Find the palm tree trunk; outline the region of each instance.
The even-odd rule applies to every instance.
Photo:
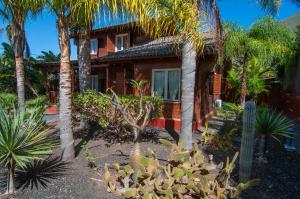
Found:
[[[57,24],[59,33],[59,43],[61,52],[60,75],[60,81],[59,86],[60,90],[59,103],[59,119],[60,135],[61,147],[63,151],[62,157],[63,161],[71,161],[75,156],[74,144],[72,124],[72,107],[71,103],[72,95],[72,78],[71,76],[72,72],[72,68],[70,62],[70,39],[68,33],[68,28],[67,24],[63,15],[59,15]]]
[[[19,110],[24,110],[25,104],[25,88],[24,81],[25,83],[24,72],[24,61],[23,56],[20,56],[15,58],[16,68],[17,87],[18,102],[18,106]]]
[[[79,47],[78,55],[79,75],[79,82],[80,92],[83,93],[89,88],[90,84],[91,65],[90,46],[90,32],[89,28],[83,27],[80,28],[79,38],[79,42],[78,49]],[[80,122],[80,129],[84,129],[88,128],[88,121],[84,119],[83,118]]]
[[[82,93],[86,91],[89,87],[90,83],[91,65],[90,46],[90,33],[89,29],[82,27],[81,29],[80,27],[79,42],[78,49],[79,47],[78,55],[79,75],[79,82],[80,92]]]
[[[246,97],[247,91],[247,69],[248,55],[247,51],[244,55],[243,64],[242,74],[242,78],[241,95],[240,99],[241,107],[243,108],[245,104]]]
[[[223,39],[222,28],[221,16],[220,15],[219,9],[215,1],[216,0],[210,0],[210,3],[212,7],[214,14],[215,21],[216,25],[216,46],[218,55],[218,59],[220,67],[220,71],[219,71],[220,73],[223,67],[223,52],[222,43]]]
[[[181,127],[180,140],[183,144],[184,148],[188,150],[192,148],[192,129],[194,110],[194,94],[195,84],[196,62],[196,51],[194,46],[190,41],[184,44],[182,51],[182,62],[181,93]]]

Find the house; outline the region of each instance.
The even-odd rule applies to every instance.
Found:
[[[176,36],[170,36],[157,39],[151,39],[147,35],[141,28],[127,24],[121,24],[92,30],[91,34],[91,49],[90,47],[92,69],[91,74],[91,88],[101,92],[105,92],[107,88],[111,88],[119,95],[130,95],[135,93],[129,84],[130,80],[147,80],[147,84],[144,92],[149,95],[153,92],[164,97],[164,108],[163,115],[151,122],[152,126],[174,129],[180,129],[180,114],[181,62],[180,43],[174,41]],[[220,90],[221,76],[212,72],[216,61],[216,53],[214,47],[214,33],[204,33],[205,44],[204,53],[199,54],[197,62],[196,80],[195,85],[194,127],[200,127],[206,117],[212,110],[213,100],[220,97]],[[56,102],[58,82],[55,78],[48,78],[47,85],[47,95],[52,103]],[[73,78],[73,90],[78,91],[78,61],[71,61],[74,69]],[[53,74],[58,73],[59,63],[54,62],[41,64],[47,69],[48,74]],[[78,38],[75,34],[74,39],[78,42]]]

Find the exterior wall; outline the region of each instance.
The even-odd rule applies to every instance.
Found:
[[[204,58],[199,58],[196,74],[195,96],[194,113],[194,129],[198,128],[203,125],[211,111],[211,104],[207,98],[207,95],[209,95],[208,80],[208,76],[213,68],[215,61],[214,57],[210,57]],[[134,64],[134,80],[147,80],[148,82],[145,89],[145,93],[149,95],[151,94],[152,84],[152,69],[164,69],[181,68],[181,60],[175,57],[173,58],[167,58],[156,60],[146,60],[142,62],[138,62]],[[180,125],[181,109],[179,101],[165,101],[163,113],[161,118],[156,119],[151,122],[151,125],[164,128],[171,129],[180,129]]]
[[[266,103],[271,107],[286,114],[290,117],[300,122],[300,95],[293,93],[286,92],[281,88],[280,84],[273,84],[271,88],[269,95],[261,97],[260,99],[260,103]]]
[[[128,33],[129,35],[129,46],[132,46],[141,44],[151,39],[148,38],[143,31],[137,28],[131,28],[127,27],[125,28],[117,28],[108,30],[98,31],[100,32],[94,31],[91,34],[91,39],[98,39],[98,51],[96,55],[92,55],[91,58],[94,59],[96,58],[105,56],[111,53],[115,52],[115,36],[119,34],[123,34]],[[78,43],[78,36],[73,36],[76,41],[75,43]]]
[[[145,94],[150,95],[151,95],[152,83],[152,70],[155,69],[181,68],[181,62],[178,58],[174,57],[175,58],[167,58],[159,60],[146,60],[143,62],[135,63],[134,66],[134,79],[138,81],[141,80],[147,80],[147,84],[145,88]],[[167,102],[166,101],[165,106],[163,113],[164,118],[169,119],[180,119],[180,102]]]

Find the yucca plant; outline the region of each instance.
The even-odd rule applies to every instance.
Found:
[[[294,122],[282,113],[265,107],[262,107],[258,109],[256,124],[256,131],[260,136],[259,152],[262,156],[265,152],[266,150],[266,141],[271,137],[280,142],[280,138],[292,138],[294,134],[290,132],[289,129],[294,126]]]
[[[8,174],[7,193],[9,194],[13,194],[15,189],[15,185],[14,181],[15,175],[15,171],[16,167],[20,167],[22,169],[26,168],[27,163],[33,160],[37,160],[42,159],[42,155],[47,155],[52,153],[52,150],[58,143],[54,135],[50,135],[48,129],[44,125],[42,114],[40,114],[40,109],[33,109],[29,115],[26,111],[11,111],[9,114],[5,109],[0,108],[0,164],[8,169],[9,175]]]

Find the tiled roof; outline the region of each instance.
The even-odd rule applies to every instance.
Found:
[[[163,37],[146,43],[141,45],[134,46],[122,51],[115,52],[106,56],[102,58],[105,61],[110,61],[118,59],[134,58],[145,57],[168,56],[173,56],[180,55],[183,42],[178,40],[178,37],[174,36],[170,36],[168,37]],[[203,37],[205,44],[204,53],[208,54],[212,54],[215,53],[213,45],[214,41],[214,34],[210,32],[211,33],[203,33]]]

